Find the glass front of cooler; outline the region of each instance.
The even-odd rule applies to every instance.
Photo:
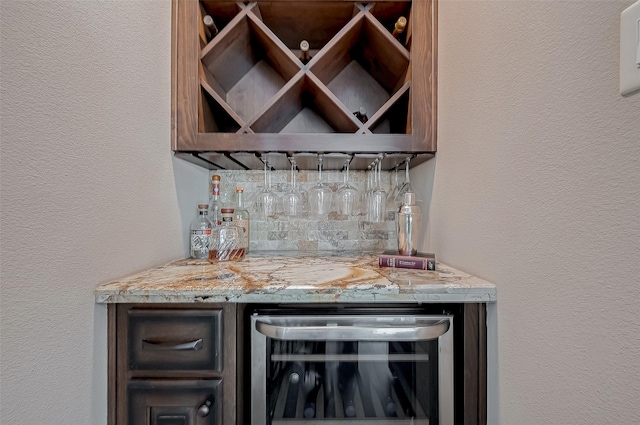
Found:
[[[260,402],[254,403],[252,411],[253,424],[452,424],[453,412],[452,320],[446,317],[420,316],[352,316],[324,317],[320,316],[282,317],[254,316],[253,330],[255,343],[252,347],[252,368],[264,368],[258,375],[259,382],[254,382],[253,398],[260,397]]]

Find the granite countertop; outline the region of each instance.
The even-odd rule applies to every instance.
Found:
[[[496,288],[493,284],[440,263],[434,271],[378,267],[378,254],[358,253],[348,251],[312,252],[258,251],[251,253],[241,261],[212,264],[205,260],[180,260],[101,285],[95,291],[96,303],[173,303],[212,302],[263,303],[337,302],[342,303],[379,302],[496,302]]]

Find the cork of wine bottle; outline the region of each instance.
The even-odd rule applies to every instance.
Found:
[[[300,44],[300,46],[301,54],[300,59],[305,66],[309,61],[310,61],[311,57],[309,52],[310,46],[307,40],[302,40]]]
[[[392,34],[395,38],[399,38],[399,37],[404,31],[406,27],[407,23],[407,19],[403,16],[399,17],[395,24]]]
[[[209,41],[216,35],[217,35],[219,31],[213,19],[210,15],[205,15],[203,18],[203,22],[205,27],[205,31],[208,42]]]

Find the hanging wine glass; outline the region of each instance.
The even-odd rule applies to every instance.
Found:
[[[377,223],[385,221],[386,209],[386,203],[387,195],[381,184],[381,174],[382,158],[380,155],[375,163],[375,169],[374,174],[375,186],[369,195],[368,212],[368,221]]]
[[[358,189],[350,184],[349,177],[349,167],[351,158],[345,159],[345,166],[344,183],[338,190],[336,194],[337,199],[336,203],[338,213],[347,216],[355,215],[358,209],[360,195]]]
[[[294,157],[290,157],[291,169],[291,181],[288,189],[283,196],[283,206],[284,214],[289,217],[294,217],[302,215],[304,203],[304,195],[296,185],[296,171],[297,173],[296,161]]]
[[[398,173],[399,175],[398,170],[400,165],[396,165],[394,168],[394,178],[393,187],[390,193],[389,193],[387,201],[391,203],[394,203],[398,192],[403,184],[399,182]]]
[[[258,213],[265,219],[276,214],[276,202],[277,201],[276,194],[271,189],[271,176],[268,170],[271,170],[266,157],[264,154],[261,158],[264,164],[264,186],[261,192],[258,193],[256,197],[256,205]]]
[[[371,210],[371,199],[373,190],[376,186],[375,181],[375,167],[377,167],[377,158],[373,163],[368,166],[366,172],[367,179],[366,186],[366,191],[364,197],[365,213],[365,217],[366,221],[372,221]]]
[[[320,217],[327,216],[331,208],[331,200],[332,192],[328,185],[322,181],[323,155],[319,153],[318,158],[318,183],[308,191],[309,210],[311,215]]]

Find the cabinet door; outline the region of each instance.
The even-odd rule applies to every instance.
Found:
[[[175,380],[131,380],[127,387],[128,398],[129,402],[127,408],[128,425],[215,425],[222,424],[221,388],[223,383],[219,380],[181,381]]]

